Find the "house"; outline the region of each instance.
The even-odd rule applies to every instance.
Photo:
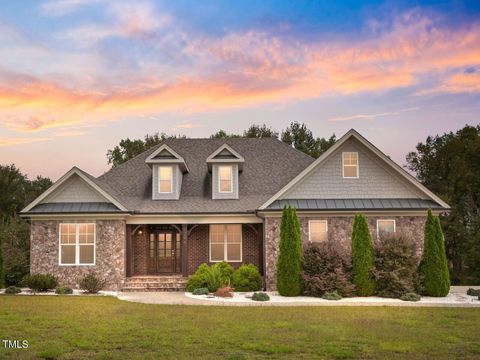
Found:
[[[423,243],[423,230],[427,208],[438,214],[449,210],[449,206],[354,130],[350,130],[326,152],[316,160],[276,139],[233,138],[229,139],[170,139],[96,178],[74,167],[20,213],[31,222],[31,273],[53,273],[64,283],[75,286],[81,276],[92,270],[106,278],[109,289],[161,289],[182,288],[188,275],[192,274],[200,264],[227,261],[235,267],[245,263],[255,264],[264,276],[267,290],[275,289],[281,210],[287,203],[297,209],[304,243],[331,241],[349,249],[354,214],[360,212],[367,215],[374,242],[391,233],[401,233],[412,238],[421,254]]]

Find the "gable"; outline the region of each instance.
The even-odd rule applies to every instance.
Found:
[[[75,203],[80,202],[84,203],[103,202],[111,202],[100,194],[76,174],[74,174],[64,182],[57,188],[39,203]]]
[[[175,155],[174,155],[166,149],[164,149],[158,153],[154,158],[155,159],[176,159]]]
[[[425,195],[421,193],[418,189],[402,180],[398,176],[385,166],[381,160],[361,143],[352,137],[339,148],[323,163],[317,167],[302,180],[279,199],[348,199],[401,198],[425,198]],[[358,152],[359,174],[359,178],[343,178],[342,152]]]

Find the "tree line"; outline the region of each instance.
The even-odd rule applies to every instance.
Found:
[[[440,217],[443,230],[452,283],[457,284],[480,284],[480,126],[466,126],[457,131],[429,137],[416,146],[416,150],[406,154],[407,168],[415,174],[419,181],[447,202],[452,208],[449,214]],[[3,267],[7,283],[16,284],[19,278],[28,272],[29,262],[30,235],[27,222],[17,215],[20,210],[49,187],[52,183],[50,179],[40,176],[30,181],[15,165],[0,165],[0,249],[0,267],[3,259]],[[241,134],[229,134],[223,130],[213,133],[210,138],[253,137],[257,138],[274,137],[315,158],[319,156],[336,142],[335,134],[326,138],[314,136],[311,130],[304,124],[294,122],[280,133],[264,125],[252,125]],[[146,135],[144,139],[122,139],[117,146],[107,152],[107,162],[115,167],[168,138],[186,136],[158,134]]]

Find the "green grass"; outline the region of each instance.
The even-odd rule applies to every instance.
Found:
[[[293,358],[297,359],[326,358],[344,359],[353,358],[391,358],[395,359],[428,358],[444,359],[457,358],[480,358],[480,309],[464,308],[350,307],[217,307],[148,305],[125,302],[109,297],[0,296],[0,339],[28,339],[30,347],[26,350],[6,350],[0,342],[0,358],[65,358],[69,359],[90,358],[106,359],[115,358],[141,359],[172,358],[221,358],[234,359],[267,358]]]

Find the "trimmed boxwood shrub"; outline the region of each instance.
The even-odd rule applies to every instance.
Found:
[[[333,291],[331,292],[327,292],[323,294],[322,299],[329,300],[337,301],[342,299],[342,296],[337,293],[337,291]]]
[[[233,274],[232,280],[232,284],[236,291],[256,291],[261,290],[262,286],[262,278],[256,266],[251,264],[244,264],[239,267]]]
[[[287,296],[299,296],[302,292],[302,250],[300,226],[298,220],[295,208],[289,206],[285,206],[282,213],[282,217],[280,229],[280,250],[277,265],[277,288],[280,295]]]
[[[375,253],[375,267],[373,272],[376,285],[376,291],[377,295],[384,297],[398,298],[405,293],[412,293],[415,289],[415,281],[417,273],[418,261],[416,256],[414,243],[409,239],[401,235],[382,238],[380,243],[376,246]]]
[[[209,293],[209,292],[208,288],[202,287],[203,288],[198,288],[193,291],[192,294],[195,295],[208,295]]]
[[[31,274],[25,276],[22,281],[22,285],[27,286],[35,292],[45,292],[52,289],[55,289],[58,284],[56,277],[50,274]]]
[[[89,272],[87,275],[80,279],[79,284],[80,288],[86,292],[88,293],[95,294],[102,290],[105,286],[107,282],[103,279],[99,277],[92,272]]]
[[[267,293],[263,292],[256,292],[252,295],[251,299],[254,301],[269,301],[270,299],[269,295]]]
[[[336,291],[343,296],[352,296],[355,292],[355,288],[351,280],[352,275],[351,270],[351,258],[344,249],[330,242],[316,244],[310,244],[305,248],[303,258],[303,270],[302,274],[304,294],[310,296],[321,297],[326,292]]]
[[[375,283],[372,272],[374,265],[374,253],[372,240],[366,217],[361,214],[357,214],[354,220],[352,236],[352,258],[353,280],[358,295],[363,296],[370,296],[374,294],[375,288]]]
[[[197,269],[194,274],[190,276],[187,282],[186,290],[189,292],[193,292],[195,289],[200,288],[207,287],[207,280],[206,278],[208,270],[209,272],[209,267],[206,263],[202,263]]]
[[[421,297],[421,296],[415,293],[408,293],[404,294],[399,298],[403,301],[410,301],[415,302],[420,301]]]
[[[55,291],[56,294],[62,295],[73,294],[73,289],[67,286],[58,286]]]
[[[425,295],[437,297],[443,297],[448,294],[450,287],[450,282],[448,266],[443,235],[439,218],[433,216],[429,208],[424,230],[424,250],[422,260],[420,266],[420,271],[422,282],[422,290]]]
[[[5,289],[5,294],[14,295],[20,293],[21,293],[21,289],[15,286],[10,286]]]

